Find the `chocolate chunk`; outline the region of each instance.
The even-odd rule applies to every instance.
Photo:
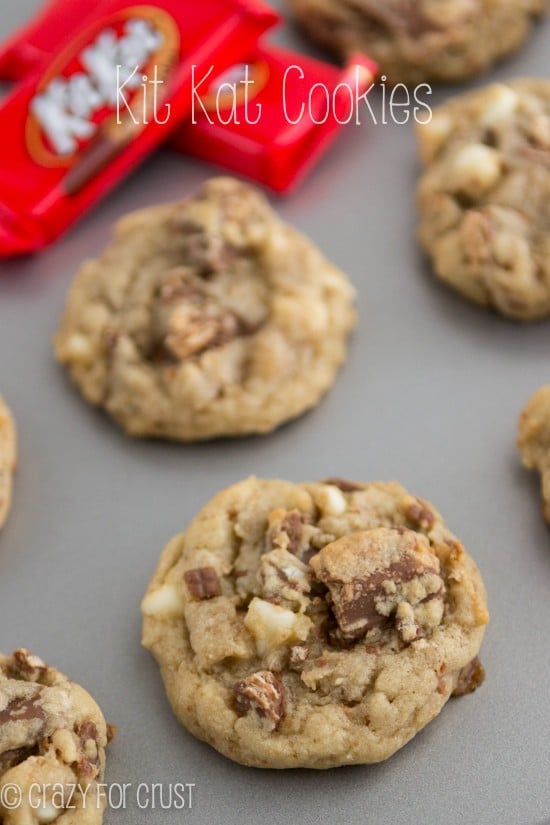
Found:
[[[219,578],[216,571],[213,567],[203,567],[184,572],[184,578],[192,598],[198,600],[203,600],[215,597],[221,595],[221,587]]]
[[[322,483],[334,486],[341,490],[342,492],[346,493],[358,491],[364,489],[364,485],[350,481],[340,478],[327,478]]]
[[[281,522],[280,530],[288,536],[289,541],[286,549],[291,553],[296,554],[300,547],[300,544],[303,532],[303,517],[300,511],[296,510],[290,510]]]
[[[457,697],[462,696],[475,691],[483,682],[485,678],[485,671],[478,657],[475,657],[469,664],[460,671],[457,683],[452,693],[453,696]]]
[[[236,683],[233,688],[236,708],[241,715],[245,715],[252,710],[256,711],[261,717],[267,719],[275,729],[284,716],[286,701],[284,686],[280,677],[271,671],[263,670],[255,673]]]
[[[344,650],[351,649],[354,645],[356,641],[344,637],[333,614],[331,612],[321,624],[320,629],[321,636],[331,647],[335,647]]]
[[[79,765],[80,772],[88,778],[95,777],[99,771],[99,760],[98,731],[95,723],[88,721],[80,725],[76,731],[79,741],[79,747],[81,754]]]
[[[46,664],[38,657],[33,655],[27,649],[21,648],[14,651],[13,656],[13,665],[12,670],[15,677],[18,677],[30,682],[37,682],[43,677],[47,670]]]
[[[419,502],[414,502],[408,507],[406,512],[408,518],[415,527],[418,527],[424,530],[431,530],[435,523],[435,516],[433,512]]]
[[[92,740],[97,744],[98,740],[98,733],[97,726],[92,721],[87,721],[80,725],[77,731],[81,747],[84,748],[87,741]]]
[[[176,301],[176,287],[169,287],[170,299],[161,298],[156,318],[159,338],[155,340],[149,354],[150,360],[155,363],[169,362],[176,363],[193,357],[197,357],[209,350],[221,347],[240,337],[249,337],[256,333],[262,324],[251,324],[234,311],[226,310],[216,305],[202,293],[191,286],[181,285],[179,289],[180,293]]]
[[[35,720],[46,721],[46,715],[42,707],[38,703],[41,697],[41,690],[37,690],[32,696],[28,696],[18,697],[9,702],[6,708],[0,711],[0,726],[6,724],[22,721],[30,721]]]
[[[257,579],[262,597],[277,604],[297,603],[305,607],[309,602],[311,571],[308,565],[302,562],[297,556],[282,548],[278,547],[263,555],[257,572]]]
[[[407,529],[403,534],[388,528],[377,528],[370,530],[357,532],[326,545],[310,563],[317,578],[329,590],[329,605],[338,625],[333,637],[340,639],[338,643],[354,642],[366,636],[368,643],[376,642],[396,631],[405,644],[430,633],[439,625],[443,614],[445,586],[439,574],[438,558],[432,553],[427,538]]]
[[[1,774],[13,767],[20,764],[30,757],[38,754],[38,748],[36,747],[24,747],[13,749],[0,753],[0,774]],[[0,824],[2,821],[1,816],[0,818]]]
[[[184,259],[187,264],[198,269],[201,276],[208,277],[225,268],[236,258],[236,251],[223,241],[223,237],[220,233],[208,231],[204,225],[189,219],[176,218],[173,222],[175,230],[180,233],[185,245],[184,250]]]
[[[308,564],[312,556],[316,554],[319,550],[310,546],[311,535],[316,531],[311,527],[309,515],[297,509],[285,510],[281,508],[271,512],[269,516],[269,527],[267,535],[267,546],[269,550],[281,548],[298,557],[303,564]],[[307,524],[309,531],[304,530]]]
[[[377,608],[377,600],[386,595],[384,584],[389,581],[397,585],[409,582],[420,575],[429,574],[439,575],[436,569],[419,567],[418,563],[413,557],[404,557],[401,561],[393,563],[386,568],[376,572],[365,578],[355,578],[348,583],[344,584],[339,602],[335,606],[335,612],[338,624],[345,638],[352,639],[361,638],[370,630],[384,627],[388,622],[388,617],[380,613]]]

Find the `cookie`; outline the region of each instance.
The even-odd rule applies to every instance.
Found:
[[[541,478],[543,504],[542,511],[545,519],[550,525],[550,386],[544,386],[533,395],[522,412],[519,423],[518,445],[524,466],[529,469],[539,471]]]
[[[546,0],[286,0],[298,23],[313,40],[342,58],[347,58],[355,51],[363,51],[378,62],[382,73],[390,83],[419,84],[426,81],[455,82],[481,73],[493,63],[519,48],[531,32],[535,20],[544,14],[547,8]]]
[[[431,122],[418,128],[421,153],[426,167],[419,186],[420,240],[433,262],[436,274],[446,283],[476,304],[493,309],[510,319],[527,321],[550,316],[550,134],[550,81],[523,79],[487,87],[456,98],[436,109]]]
[[[99,786],[104,777],[105,747],[113,731],[107,726],[100,710],[89,694],[62,674],[25,649],[18,649],[10,656],[0,655],[0,822],[4,825],[31,825],[58,821],[75,825],[101,825],[105,805],[104,795]]]
[[[9,410],[0,395],[0,530],[7,518],[11,504],[12,497],[13,475],[16,463],[16,432],[14,422]]]
[[[87,401],[101,406],[131,435],[163,437],[185,441],[269,431],[314,406],[330,387],[346,354],[346,339],[355,322],[354,292],[345,275],[327,261],[311,242],[279,219],[259,192],[235,180],[226,178],[209,180],[195,196],[180,203],[146,209],[126,217],[117,226],[114,240],[99,259],[85,264],[73,284],[55,345],[58,359],[66,366]]]
[[[308,484],[251,478],[218,494],[192,521],[185,533],[175,537],[167,546],[143,602],[143,643],[156,657],[174,713],[190,732],[238,763],[265,768],[326,768],[348,764],[373,763],[389,758],[440,712],[451,695],[471,692],[484,678],[477,657],[488,619],[485,590],[476,565],[430,504],[410,494],[397,483],[355,483],[338,479]]]

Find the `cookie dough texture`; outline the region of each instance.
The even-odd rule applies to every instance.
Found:
[[[546,0],[287,0],[287,4],[294,13],[298,23],[315,41],[342,58],[348,57],[355,51],[362,51],[379,62],[382,74],[392,83],[417,84],[428,81],[454,82],[479,74],[494,62],[519,48],[530,33],[536,19],[545,13],[547,6]]]
[[[518,444],[524,466],[529,469],[536,470],[540,473],[543,503],[542,508],[544,518],[550,524],[550,386],[544,386],[534,394],[525,407],[520,417],[519,427]]]
[[[488,619],[485,590],[475,564],[432,506],[413,496],[396,483],[357,484],[337,479],[324,483],[299,484],[250,478],[218,494],[166,548],[141,607],[144,615],[143,643],[156,657],[174,713],[192,733],[232,759],[247,765],[269,768],[309,767],[320,768],[381,761],[392,755],[439,713],[453,692],[466,694],[483,680],[483,671],[476,659]]]
[[[25,649],[18,649],[10,656],[0,655],[0,824],[5,825],[38,825],[55,822],[65,825],[101,825],[105,803],[97,785],[103,781],[108,730],[100,710],[87,692]],[[16,790],[21,803],[13,807],[15,799],[10,787]]]
[[[127,216],[116,227],[115,238],[99,259],[85,264],[73,284],[55,344],[56,353],[88,401],[101,406],[131,435],[190,440],[268,431],[311,408],[330,387],[346,355],[346,338],[355,323],[354,292],[346,277],[323,257],[311,242],[280,220],[259,192],[230,178],[209,180],[195,196],[181,203],[151,208]]]
[[[12,497],[13,475],[16,464],[16,433],[14,421],[8,408],[0,395],[0,530],[4,524],[8,515],[11,504]]]
[[[512,319],[526,321],[547,317],[550,310],[550,80],[522,79],[498,84],[457,97],[435,110],[431,122],[418,128],[421,154],[426,168],[419,184],[420,240],[431,257],[437,276],[474,303],[491,308]]]

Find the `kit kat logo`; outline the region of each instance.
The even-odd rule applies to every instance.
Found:
[[[60,55],[40,82],[31,103],[26,128],[27,145],[34,160],[45,166],[71,166],[90,143],[105,137],[117,140],[117,129],[139,130],[158,114],[151,109],[157,107],[162,97],[158,89],[169,77],[178,57],[180,39],[178,26],[171,16],[156,6],[133,6],[105,19],[74,40]],[[147,83],[154,84],[154,94],[147,97]]]

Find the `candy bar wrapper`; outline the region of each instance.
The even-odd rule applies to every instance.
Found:
[[[282,48],[260,44],[248,60],[238,62],[227,70],[210,71],[197,80],[191,116],[178,131],[172,143],[176,149],[224,167],[258,181],[279,192],[287,191],[297,184],[336,137],[343,125],[355,121],[360,100],[372,84],[377,72],[377,64],[360,54],[354,55],[343,69]]]
[[[0,128],[3,150],[0,160],[0,257],[36,251],[58,236],[168,137],[178,125],[190,116],[195,80],[213,65],[228,68],[254,47],[262,33],[279,19],[275,13],[258,0],[160,0],[146,4],[132,3],[127,0],[103,0],[88,7],[92,14],[81,13],[78,25],[64,16],[65,9],[76,15],[76,2],[65,0],[47,6],[43,17],[29,27],[34,50],[20,53],[20,64],[33,72],[4,101],[0,109]],[[75,31],[79,32],[58,43],[56,55],[44,64],[42,55],[52,44],[51,26],[58,36]],[[16,37],[8,48],[12,58],[21,42]]]

